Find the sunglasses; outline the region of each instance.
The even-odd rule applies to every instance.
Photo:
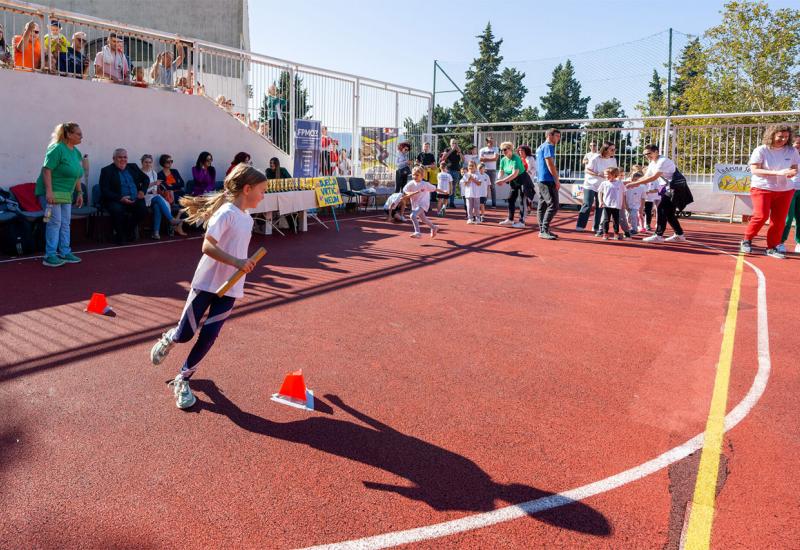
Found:
[[[173,160],[171,159],[169,159],[165,161],[165,164],[172,164],[173,162]]]

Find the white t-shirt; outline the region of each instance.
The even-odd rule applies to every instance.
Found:
[[[584,167],[588,166],[589,162],[596,156],[598,156],[601,154],[598,152],[592,152],[590,151],[585,154],[583,158],[583,165]]]
[[[232,203],[226,203],[217,210],[211,217],[205,234],[214,238],[221,249],[236,258],[247,258],[249,244],[253,226],[253,220],[251,216],[241,210]],[[207,255],[203,254],[195,272],[191,285],[193,289],[214,292],[221,286],[237,271],[236,267],[221,263]],[[243,293],[245,277],[243,277],[224,294],[236,298],[243,298]]]
[[[476,173],[481,180],[481,184],[478,188],[479,192],[478,197],[488,197],[489,189],[491,182],[489,175],[485,173],[484,174]]]
[[[479,158],[485,156],[494,156],[499,158],[498,153],[499,151],[497,147],[487,147],[480,148],[479,154]],[[487,170],[496,170],[496,160],[494,161],[488,161],[484,162],[485,168]]]
[[[480,198],[480,189],[483,185],[482,181],[480,178],[480,174],[476,172],[472,174],[468,172],[462,177],[461,182],[462,196],[465,198]],[[480,185],[473,180],[481,181]]]
[[[604,180],[599,184],[598,193],[600,196],[600,203],[609,208],[615,208],[620,209],[623,205],[623,196],[626,191],[621,179],[617,179],[612,181]]]
[[[464,154],[464,159],[463,164],[464,168],[468,167],[470,161],[474,161],[476,165],[476,169],[479,162],[479,155]]]
[[[441,191],[442,193],[446,193],[450,194],[452,191],[452,177],[449,173],[445,172],[439,172],[437,182],[437,190]]]
[[[528,167],[527,172],[530,177],[532,181],[535,181],[538,176],[537,171],[536,161],[536,157],[534,155],[526,157],[525,161]]]
[[[404,195],[403,193],[399,192],[398,193],[394,193],[389,196],[384,204],[384,210],[388,212],[397,207],[402,199]]]
[[[754,150],[749,160],[749,164],[761,164],[762,169],[771,170],[780,170],[800,165],[800,154],[792,146],[787,146],[780,149],[774,149],[765,145],[761,145]],[[758,176],[752,173],[751,180],[751,188],[755,188],[778,192],[791,190],[796,188],[796,183],[785,176]]]
[[[403,189],[404,193],[411,193],[419,190],[422,191],[410,197],[411,208],[421,208],[426,211],[430,205],[430,192],[438,190],[437,188],[428,182],[423,180],[418,183],[412,180],[405,185]]]
[[[617,167],[616,157],[604,158],[598,153],[593,155],[586,167],[601,176],[593,176],[586,174],[584,185],[584,189],[595,191],[599,191],[599,186],[606,178],[602,175],[607,168]]]
[[[625,190],[626,201],[628,209],[633,209],[635,210],[641,208],[641,202],[644,196],[645,192],[645,186],[637,186]]]
[[[676,167],[673,161],[663,156],[659,156],[655,161],[648,163],[645,174],[645,178],[661,172],[662,176],[650,184],[648,191],[649,200],[660,200],[657,194],[670,182],[676,170]],[[656,196],[652,195],[655,190]]]

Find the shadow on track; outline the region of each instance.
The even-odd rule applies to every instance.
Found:
[[[312,416],[303,420],[280,423],[243,411],[222,393],[212,380],[194,380],[191,385],[195,391],[204,393],[211,401],[198,400],[195,410],[204,410],[225,416],[242,429],[265,436],[308,446],[323,452],[374,467],[404,478],[409,481],[409,485],[393,485],[364,481],[364,486],[369,489],[392,492],[409,499],[420,501],[438,511],[488,512],[496,509],[496,500],[511,504],[519,504],[554,495],[553,493],[518,483],[505,484],[496,482],[472,460],[441,447],[400,432],[346,404],[336,395],[325,395],[328,401],[363,424],[322,416]],[[564,505],[541,513],[529,513],[530,516],[558,527],[605,538],[611,534],[611,526],[604,515],[583,503],[564,499]]]

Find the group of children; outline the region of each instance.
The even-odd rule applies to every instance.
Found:
[[[634,165],[631,170],[631,178],[626,182],[623,178],[623,174],[619,167],[606,168],[604,172],[604,178],[598,189],[599,206],[602,211],[601,216],[600,229],[596,235],[606,240],[611,239],[610,227],[613,220],[614,235],[618,241],[639,233],[639,227],[645,227],[643,206],[648,189],[641,185],[632,185],[644,176],[641,166]]]

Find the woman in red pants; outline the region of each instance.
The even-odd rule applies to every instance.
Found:
[[[791,127],[785,124],[777,124],[767,127],[764,135],[763,144],[757,147],[751,155],[749,162],[751,170],[751,197],[753,205],[753,213],[740,246],[740,252],[751,253],[753,240],[768,218],[770,223],[767,235],[767,243],[766,256],[784,260],[785,254],[778,250],[784,228],[787,215],[794,191],[793,178],[797,175],[800,162],[800,154],[790,145],[793,133]]]

